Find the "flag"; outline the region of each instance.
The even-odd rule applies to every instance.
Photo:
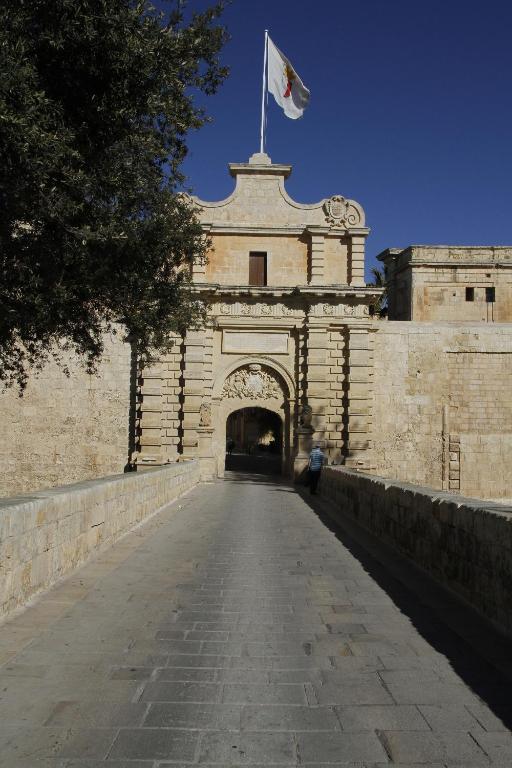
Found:
[[[310,92],[305,86],[290,62],[268,36],[268,89],[275,99],[278,105],[283,109],[286,116],[292,119],[300,118],[309,102]]]

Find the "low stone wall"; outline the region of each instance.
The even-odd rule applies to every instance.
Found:
[[[200,478],[199,462],[196,460],[138,472],[87,481],[19,497],[0,499],[0,616],[23,604],[38,591],[49,586],[100,549],[111,544],[139,523],[198,483]]]
[[[502,630],[512,634],[512,507],[458,496],[450,493],[394,481],[342,468],[325,468],[322,475],[321,492],[323,497],[335,503],[335,512],[349,516],[380,539],[394,547],[445,586],[451,589]]]

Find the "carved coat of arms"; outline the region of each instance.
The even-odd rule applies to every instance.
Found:
[[[324,211],[326,215],[326,221],[333,226],[345,226],[345,227],[357,225],[359,218],[356,210],[352,204],[341,195],[335,195],[324,202]]]
[[[279,384],[274,377],[259,364],[251,364],[246,368],[239,369],[229,376],[224,385],[221,395],[222,398],[236,398],[273,399],[282,397],[282,392]]]

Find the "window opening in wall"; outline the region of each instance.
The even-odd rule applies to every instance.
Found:
[[[264,252],[250,252],[249,257],[249,285],[256,286],[267,286],[267,254]]]
[[[465,291],[465,295],[466,301],[470,301],[470,302],[474,301],[474,287],[466,287]]]
[[[489,303],[494,303],[495,301],[495,287],[486,287],[485,290],[486,302]]]

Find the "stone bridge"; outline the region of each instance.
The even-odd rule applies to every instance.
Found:
[[[197,460],[164,468],[93,481],[2,502],[0,509],[0,601],[5,618],[0,628],[0,763],[7,768],[155,768],[166,766],[307,766],[343,768],[505,766],[512,765],[512,663],[510,659],[512,510],[339,469],[325,469],[319,498],[270,476],[227,473],[225,480],[202,484]]]

